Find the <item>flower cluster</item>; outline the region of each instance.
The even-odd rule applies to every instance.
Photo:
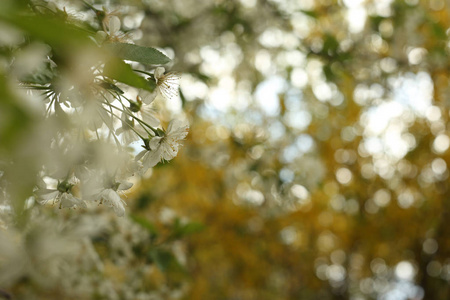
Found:
[[[188,131],[188,126],[179,121],[180,120],[171,121],[166,131],[157,131],[157,136],[150,136],[148,141],[145,146],[143,151],[139,153],[136,157],[138,160],[142,158],[143,168],[144,173],[148,168],[154,167],[157,164],[162,161],[169,161],[177,155],[180,143],[187,135]]]
[[[38,143],[33,142],[36,165],[30,166],[24,163],[22,168],[23,157],[29,157],[28,153],[13,155],[0,163],[12,167],[1,171],[2,183],[0,187],[1,203],[7,206],[9,199],[16,198],[4,187],[11,186],[23,170],[32,170],[29,182],[35,181],[28,194],[32,194],[36,203],[54,205],[61,208],[74,208],[89,209],[89,203],[96,202],[110,207],[119,217],[125,214],[125,192],[131,188],[135,179],[160,162],[171,160],[177,155],[181,142],[187,136],[188,126],[181,116],[173,117],[158,111],[158,107],[170,105],[166,100],[178,96],[180,75],[175,72],[168,72],[161,66],[170,62],[169,58],[157,49],[136,45],[131,42],[131,35],[124,32],[118,13],[98,9],[85,2],[86,9],[92,13],[74,21],[64,7],[36,5],[30,19],[43,28],[49,28],[57,23],[64,34],[49,38],[50,35],[31,33],[37,36],[30,43],[29,49],[21,49],[20,38],[15,45],[0,45],[1,48],[15,49],[11,54],[22,53],[11,61],[11,70],[5,70],[16,77],[16,82],[20,82],[20,89],[27,88],[28,98],[40,107],[31,118],[42,120],[36,131],[42,132]],[[16,22],[11,22],[10,26],[18,26],[17,34],[30,28]],[[10,86],[13,95],[19,90],[18,86]],[[145,149],[138,154],[139,144]],[[86,28],[94,28],[91,32],[86,33]]]
[[[132,100],[126,96],[124,91],[113,91],[117,86],[112,83],[108,86],[103,84],[101,89],[97,88],[96,92],[102,97],[97,106],[97,114],[93,114],[94,119],[89,122],[94,128],[91,143],[107,142],[107,150],[97,145],[88,145],[98,152],[94,160],[103,162],[95,167],[108,169],[106,173],[121,173],[121,178],[126,178],[138,174],[142,174],[160,162],[172,160],[177,154],[182,141],[188,134],[188,124],[178,119],[171,120],[165,130],[161,125],[161,121],[156,117],[156,111],[151,107],[155,97],[159,96],[164,100],[177,94],[179,76],[174,73],[164,74],[164,68],[158,67],[155,71],[156,88],[154,94],[142,91]],[[61,208],[87,208],[86,202],[93,201],[110,206],[118,216],[123,216],[125,212],[124,192],[134,185],[126,180],[117,180],[109,175],[98,175],[102,178],[109,178],[107,183],[103,180],[93,180],[91,173],[96,172],[90,169],[89,161],[85,160],[86,164],[79,164],[79,160],[84,158],[74,158],[78,165],[65,165],[69,170],[66,177],[59,178],[49,175],[45,168],[39,173],[59,182],[52,187],[41,179],[35,193],[37,200],[42,204],[56,204]],[[129,158],[133,156],[133,152],[127,151],[127,146],[140,141],[144,150],[135,156],[134,160]],[[56,115],[60,107],[59,102],[61,98],[53,95],[46,109],[51,112],[52,104]],[[82,150],[71,152],[74,156],[85,155]],[[64,111],[65,116],[76,117],[68,112]],[[89,192],[80,193],[76,191],[80,189]],[[94,187],[91,182],[97,182]],[[53,143],[58,143],[56,138]],[[70,103],[71,99],[65,99]]]
[[[0,299],[7,299],[172,299],[179,298],[185,287],[179,283],[155,285],[165,264],[176,265],[184,260],[180,248],[171,246],[181,238],[178,224],[174,220],[171,232],[159,225],[157,218],[140,216],[127,199],[139,183],[142,175],[157,177],[149,168],[175,158],[189,127],[182,112],[175,113],[171,108],[178,94],[180,74],[165,71],[172,67],[171,59],[159,50],[134,43],[132,30],[139,30],[141,24],[132,16],[139,9],[126,7],[127,16],[120,16],[117,2],[105,1],[25,0],[0,0],[0,254]],[[101,3],[109,7],[101,9]]]

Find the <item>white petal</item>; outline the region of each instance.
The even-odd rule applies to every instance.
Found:
[[[161,161],[161,156],[162,148],[160,147],[153,151],[149,151],[144,160],[143,159],[143,164],[144,172],[150,168],[155,166],[155,165]]]
[[[184,139],[187,136],[188,132],[188,128],[183,129],[185,130],[180,130],[176,132],[174,132],[167,138],[172,141],[177,141],[177,142]]]
[[[172,120],[171,120],[168,126],[167,131],[167,135],[176,137],[178,139],[182,139],[186,137],[188,133],[189,126],[184,122],[180,120],[176,119]]]
[[[122,133],[121,138],[125,145],[128,145],[138,140],[139,138],[135,132],[131,130],[126,130]]]
[[[42,190],[46,189],[47,186],[44,180],[40,177],[38,177],[37,180],[36,184],[39,189]],[[1,176],[1,170],[0,172],[0,178]]]
[[[176,143],[168,144],[170,143],[166,142],[164,144],[164,149],[162,157],[163,158],[166,160],[170,160],[176,156],[178,151],[178,144]]]
[[[102,193],[104,200],[105,204],[106,204],[113,208],[114,212],[119,216],[123,216],[125,212],[125,210],[124,203],[126,206],[126,204],[114,190],[110,189],[105,189]]]
[[[154,137],[150,140],[149,145],[151,150],[155,150],[160,147],[162,139],[162,137],[161,137],[155,136],[157,137]]]
[[[137,161],[144,157],[144,156],[148,151],[146,150],[144,150],[142,151],[136,155],[135,160]]]
[[[39,191],[38,190],[37,195],[46,202],[50,200],[54,199],[58,196],[60,192],[56,190],[45,189],[47,190]]]
[[[152,103],[155,99],[155,94],[145,91],[141,91],[138,96],[144,104],[148,105]]]
[[[109,31],[110,35],[114,36],[120,29],[121,25],[120,19],[116,16],[111,16],[109,22]]]
[[[159,119],[158,119],[154,116],[154,112],[150,106],[148,105],[143,105],[143,106],[141,109],[141,113],[143,121],[153,127],[157,127],[160,123]]]
[[[61,207],[64,208],[70,208],[76,206],[81,206],[85,208],[87,207],[84,201],[81,200],[68,193],[63,193],[61,197]]]
[[[176,119],[174,119],[170,121],[168,126],[167,129],[167,133],[169,134],[175,130],[177,130],[180,126],[181,121]]]
[[[83,194],[83,199],[91,201],[100,201],[102,197],[101,198],[101,193],[103,190],[103,188],[93,188],[91,189],[87,189]]]
[[[106,39],[107,37],[107,33],[103,31],[97,31],[96,34],[95,39],[98,44],[102,44]]]
[[[133,183],[128,182],[126,181],[122,181],[124,182],[120,182],[120,184],[118,188],[118,190],[127,190],[133,186]]]
[[[110,189],[106,189],[105,192],[105,199],[108,200],[108,201],[111,206],[115,206],[118,203],[120,203],[121,199],[119,195],[114,190]]]
[[[122,199],[120,205],[114,206],[113,209],[117,216],[121,217],[124,216],[125,212],[125,208],[123,204],[123,203]]]
[[[163,67],[157,67],[154,72],[154,75],[157,81],[160,79],[163,74],[164,74],[165,70]]]

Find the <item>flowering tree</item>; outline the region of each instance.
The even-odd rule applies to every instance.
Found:
[[[0,149],[1,165],[0,298],[45,299],[448,299],[450,294],[449,193],[450,135],[449,126],[449,8],[443,0],[292,1],[288,0],[167,1],[153,0],[30,1],[4,0],[0,2]],[[174,158],[184,137],[182,153],[169,163],[158,163]],[[183,78],[167,70],[182,70]],[[186,137],[186,118],[191,130]]]
[[[105,260],[93,246],[93,240],[103,235],[109,249],[106,255],[128,267],[136,258],[133,251],[138,248],[147,249],[148,232],[130,219],[110,219],[109,212],[101,209],[100,205],[109,207],[118,217],[126,215],[126,191],[152,168],[175,157],[182,141],[188,135],[188,124],[182,114],[161,113],[167,101],[178,96],[180,75],[175,72],[166,72],[165,67],[170,66],[172,59],[158,49],[133,44],[133,26],[122,27],[120,7],[116,10],[82,1],[67,4],[63,1],[7,1],[0,2],[0,99],[0,192],[1,224],[0,241],[0,289],[8,290],[18,299],[30,299],[28,295],[40,295],[41,299],[87,299],[96,296],[109,299],[150,299],[149,290],[156,294],[165,288],[112,288],[112,282],[104,277]],[[164,255],[152,248],[148,258],[163,264]],[[76,212],[52,212],[63,208],[76,209]],[[119,241],[128,232],[132,241]],[[136,275],[145,270],[136,268]]]
[[[2,190],[6,201],[10,201],[15,213],[20,214],[26,199],[43,203],[58,204],[59,208],[87,208],[86,202],[94,201],[111,206],[118,215],[123,216],[125,203],[118,192],[131,188],[130,177],[143,174],[160,162],[170,160],[177,155],[179,142],[187,136],[188,125],[179,120],[171,121],[166,131],[151,106],[155,98],[169,99],[177,95],[180,76],[176,73],[166,73],[163,67],[153,67],[170,62],[169,58],[158,50],[129,43],[132,37],[121,31],[121,22],[116,13],[97,9],[85,2],[89,10],[82,13],[83,21],[67,12],[70,8],[58,6],[54,3],[41,3],[37,1],[29,1],[22,5],[4,4],[2,20],[7,27],[4,31],[11,43],[4,45],[5,75],[9,75],[3,82],[5,93],[9,93],[5,108],[17,113],[11,117],[35,119],[41,127],[32,135],[41,134],[45,140],[34,144],[33,166],[26,166],[35,172],[23,172],[28,179],[19,180],[23,170],[17,169],[26,152],[3,163],[10,166],[1,174],[5,181]],[[130,145],[139,140],[144,150],[136,156]],[[28,111],[20,101],[35,101],[33,112]],[[29,183],[25,189],[14,187],[19,181]],[[29,138],[15,135],[9,139],[25,138],[24,146],[31,142]],[[14,143],[5,139],[4,147]],[[20,195],[8,196],[20,189]],[[4,135],[9,134],[9,128],[4,128]]]

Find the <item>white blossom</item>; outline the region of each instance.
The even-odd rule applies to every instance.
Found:
[[[163,67],[157,67],[154,73],[157,85],[157,93],[161,96],[166,99],[170,99],[178,94],[179,83],[180,79],[180,74],[173,72],[171,72],[164,74],[165,70]]]
[[[103,42],[107,40],[113,42],[122,42],[126,41],[125,39],[125,35],[124,33],[120,31],[121,26],[121,22],[119,18],[117,16],[113,15],[107,15],[107,16],[103,22],[103,31],[99,31],[97,32],[97,36],[96,38],[99,43]]]
[[[135,120],[129,117],[126,113],[122,113],[121,119],[122,125],[121,127],[116,130],[116,135],[121,135],[123,143],[127,145],[138,140],[140,138],[139,137],[134,130],[136,130],[135,124]]]
[[[143,173],[149,168],[153,167],[159,162],[163,160],[168,161],[175,157],[178,152],[181,140],[182,140],[187,136],[189,127],[179,120],[172,120],[169,124],[166,132],[161,134],[161,136],[153,136],[148,144],[149,149],[145,150],[138,154],[137,159],[142,158],[143,168]]]
[[[40,183],[40,189],[36,193],[40,204],[46,204],[50,202],[53,204],[59,203],[59,208],[71,208],[80,207],[87,208],[86,203],[82,200],[76,197],[72,194],[71,190],[74,185],[66,181],[58,183],[57,189],[51,189],[43,188],[43,182]]]
[[[121,197],[117,191],[126,190],[130,188],[133,184],[125,181],[123,182],[118,182],[114,183],[111,187],[104,188],[99,190],[92,198],[94,201],[98,201],[102,204],[109,205],[107,206],[112,207],[117,216],[124,216],[126,203]]]
[[[112,207],[117,216],[123,216],[125,212],[125,209],[126,203],[123,201],[118,193],[112,189],[104,189],[104,190],[100,192],[97,196],[97,200],[99,200],[101,204],[102,203],[111,207]]]
[[[135,112],[137,118],[138,118],[147,124],[153,127],[156,127],[160,125],[160,120],[155,117],[155,113],[156,113],[152,106],[152,102],[153,102],[155,98],[153,97],[147,96],[147,93],[142,92],[136,97],[137,101],[139,110]],[[143,128],[144,124],[143,126],[136,126],[138,132],[144,135],[147,135],[146,131]]]

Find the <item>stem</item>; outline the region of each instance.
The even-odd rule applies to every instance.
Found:
[[[30,89],[44,90],[48,90],[51,88],[48,86],[34,85],[30,84],[28,85],[23,85],[19,87]]]
[[[133,71],[145,74],[152,77],[153,79],[154,75],[145,71],[137,70],[138,69],[133,69]]]
[[[33,10],[37,13],[36,8],[39,8],[37,7],[43,8],[49,11],[55,15],[56,15],[56,12],[52,11],[49,7],[43,5],[33,4],[32,5]]]
[[[111,128],[101,114],[99,114],[101,118],[107,127],[108,127],[109,131],[109,136],[111,136],[112,135],[119,149],[122,149],[120,142],[115,135],[111,133],[114,132],[113,128]],[[100,107],[107,112],[109,111],[107,109],[102,106]],[[112,113],[112,109],[110,113],[114,116],[116,116]]]
[[[105,104],[120,111],[125,113],[137,121],[142,125],[144,125],[146,126],[153,131],[153,132],[156,136],[157,131],[156,129],[149,125],[145,122],[138,118],[134,116],[128,111],[122,109],[106,101],[106,102],[103,103]],[[142,127],[148,132],[146,133],[150,133],[144,128],[146,127]]]
[[[142,140],[145,140],[145,138],[140,135],[132,126],[125,122],[121,123],[123,124],[124,123],[128,125],[130,129],[134,131]],[[121,120],[122,119],[111,111],[113,110],[108,111],[107,109],[102,106],[101,105],[102,109],[103,109],[107,112],[111,114],[112,116],[117,118],[117,119]],[[111,107],[110,108],[111,110]]]
[[[57,95],[53,95],[53,96],[50,103],[49,104],[45,114],[45,117],[48,117],[49,114],[52,106],[55,100],[56,96]]]
[[[86,1],[82,0],[84,1],[82,1],[84,5],[85,5],[89,8],[92,9],[96,14],[98,11],[100,10],[98,10]]]
[[[94,126],[96,126],[95,131],[97,139],[100,140],[100,138],[98,132],[97,125],[95,121],[94,122]]]

